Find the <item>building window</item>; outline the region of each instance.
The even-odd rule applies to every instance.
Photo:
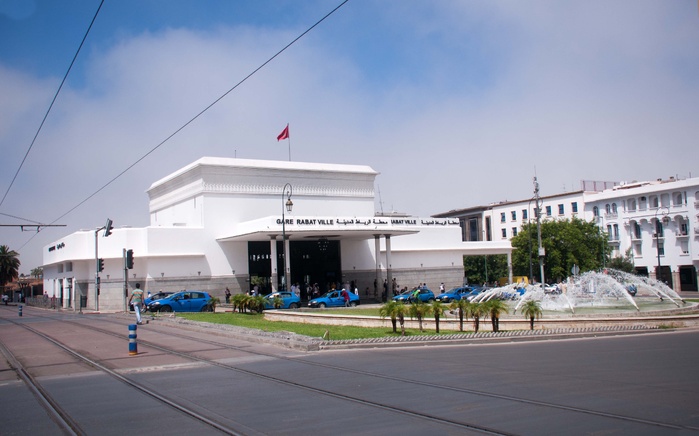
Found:
[[[505,228],[504,228],[501,230],[502,234],[502,238],[507,238],[507,233]]]
[[[613,214],[617,214],[618,210],[617,209],[617,205],[616,203],[612,203],[611,206],[612,212]]]
[[[688,241],[682,241],[681,244],[681,248],[682,254],[686,255],[690,254],[689,253]]]
[[[638,222],[634,222],[633,226],[634,232],[634,239],[641,239],[641,227],[639,223]]]
[[[593,209],[593,216],[595,217],[599,217],[599,208],[596,206],[594,206]]]
[[[573,213],[578,213],[578,206],[577,202],[572,202],[571,204],[571,208]]]
[[[523,220],[527,220],[528,218],[528,213],[527,209],[523,209],[522,212],[522,218]]]
[[[501,221],[502,223],[506,222],[506,214],[507,213],[503,212],[501,214]]]
[[[635,257],[641,257],[642,255],[642,244],[638,243],[640,244],[634,244],[634,253]]]
[[[517,236],[517,229],[516,227],[512,227],[512,233],[513,237]]]
[[[564,206],[563,204],[559,204],[558,207],[558,214],[560,215],[564,215]]]
[[[605,212],[608,216],[611,212],[611,208],[610,204],[606,204],[605,207]]]
[[[552,214],[552,210],[551,206],[546,206],[546,214],[547,216],[551,216]]]
[[[511,217],[512,221],[516,221],[517,217],[516,211],[511,211]]]
[[[629,211],[635,211],[636,209],[636,201],[635,199],[631,199],[628,201],[628,205]]]
[[[619,239],[619,229],[618,224],[614,224],[613,227],[613,240],[618,241]]]
[[[664,250],[664,244],[662,241],[658,241],[658,252],[659,256],[663,256],[665,255]]]
[[[470,218],[468,224],[469,222],[469,241],[477,241],[479,240],[479,236],[478,221],[476,218]]]
[[[655,224],[656,236],[661,238],[664,237],[664,232],[662,223],[660,220],[656,220]]]

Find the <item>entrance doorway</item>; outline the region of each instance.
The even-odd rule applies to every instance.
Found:
[[[321,292],[331,289],[332,284],[341,283],[341,269],[340,242],[326,239],[298,241],[290,241],[290,257],[291,279],[286,285],[288,289],[293,284],[298,283],[302,291],[301,299],[307,299],[306,290],[306,285],[317,283]],[[260,291],[264,294],[271,292],[272,287],[271,280],[272,272],[270,243],[263,241],[248,241],[248,270],[251,280],[251,287],[256,283],[259,287]],[[284,271],[283,246],[281,241],[277,241],[277,256],[276,263],[278,274],[277,288],[282,289],[282,272]]]
[[[691,291],[696,292],[698,291],[697,280],[697,272],[695,266],[691,265],[684,266],[679,266],[680,291]]]

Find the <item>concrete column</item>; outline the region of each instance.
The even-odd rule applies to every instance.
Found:
[[[383,288],[383,284],[381,279],[380,262],[380,234],[374,234],[375,242],[375,281],[377,285],[376,288],[376,297],[380,299]]]
[[[277,261],[278,257],[277,252],[276,235],[270,236],[270,250],[271,276],[270,281],[271,279],[272,292],[276,292],[277,290],[278,277],[277,266]]]
[[[393,297],[391,295],[392,285],[392,274],[391,251],[391,238],[390,240],[391,235],[384,235],[385,239],[386,249],[386,258],[387,280],[388,285],[387,288],[387,300]]]

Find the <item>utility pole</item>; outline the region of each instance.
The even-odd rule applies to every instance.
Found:
[[[545,250],[542,245],[541,230],[541,209],[542,205],[540,201],[539,192],[539,186],[536,175],[533,179],[534,186],[534,190],[536,201],[537,224],[538,242],[539,261],[540,271],[540,277],[542,286],[545,286],[544,265]]]

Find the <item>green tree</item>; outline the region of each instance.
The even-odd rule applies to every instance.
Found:
[[[273,297],[271,302],[273,307],[276,309],[277,309],[281,308],[284,304],[284,301],[278,294]]]
[[[408,310],[411,318],[417,318],[419,325],[419,329],[422,333],[424,331],[423,326],[423,321],[424,317],[430,314],[431,310],[431,306],[419,301],[411,304]]]
[[[635,273],[635,266],[632,254],[632,250],[630,247],[626,252],[624,256],[616,256],[610,259],[609,266],[610,268],[622,271],[629,273]]]
[[[464,273],[469,282],[473,284],[481,284],[487,281],[491,282],[499,278],[508,276],[507,255],[489,255],[487,256],[464,256]]]
[[[430,304],[430,311],[433,315],[435,319],[436,333],[439,334],[440,330],[440,317],[444,315],[446,309],[444,305],[441,301],[437,300],[432,300]]]
[[[542,246],[545,250],[544,269],[545,279],[550,282],[563,280],[569,275],[573,266],[578,265],[581,273],[600,269],[608,260],[607,246],[608,242],[606,233],[601,231],[599,227],[592,221],[585,221],[578,218],[561,220],[546,220],[541,223]],[[514,275],[529,275],[530,262],[534,265],[533,273],[537,281],[541,281],[538,256],[538,236],[536,223],[524,224],[516,236],[512,238],[511,243],[514,249],[512,257]]]
[[[30,274],[33,278],[38,279],[43,277],[43,269],[42,267],[38,267],[33,269],[30,271]]]
[[[407,309],[407,308],[404,304],[397,301],[391,300],[380,307],[379,313],[382,318],[390,317],[393,329],[393,333],[397,333],[397,320],[401,318],[401,325],[403,336],[404,334],[404,323],[402,320]]]
[[[459,319],[459,328],[463,333],[463,326],[464,318],[468,318],[469,315],[470,317],[472,304],[476,303],[470,303],[467,299],[463,298],[458,300],[453,300],[448,307],[452,310],[457,310]]]
[[[480,324],[480,319],[486,316],[488,312],[487,310],[486,303],[479,302],[471,303],[469,311],[470,315],[474,318],[474,329],[475,333],[478,333]]]
[[[15,250],[10,250],[8,246],[4,245],[0,245],[0,288],[4,289],[6,284],[18,278],[18,272],[21,263],[18,258],[19,254]]]
[[[499,332],[499,320],[502,313],[507,313],[507,307],[505,303],[501,300],[496,299],[492,299],[485,303],[486,312],[488,313],[491,319],[492,328],[493,332]]]
[[[530,330],[534,330],[534,325],[535,319],[539,319],[542,315],[542,309],[539,301],[533,300],[527,300],[522,307],[522,313],[524,317],[530,319]]]
[[[207,311],[214,312],[215,312],[216,306],[221,303],[219,297],[213,296],[208,300],[207,305]]]

